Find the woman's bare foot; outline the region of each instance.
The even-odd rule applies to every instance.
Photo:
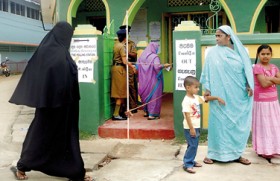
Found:
[[[18,180],[27,180],[28,178],[26,174],[24,174],[26,173],[18,170],[17,172],[17,176]]]
[[[85,181],[94,181],[94,180],[91,176],[87,175],[85,175],[84,180]]]
[[[13,173],[16,179],[19,180],[27,180],[28,178],[26,174],[25,173],[25,172],[19,170],[15,167],[14,166],[9,169],[13,172]]]

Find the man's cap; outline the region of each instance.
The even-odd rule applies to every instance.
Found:
[[[125,29],[121,29],[117,31],[117,35],[126,35],[126,30]]]
[[[124,29],[125,30],[126,29],[126,25],[123,25],[118,28],[120,29]],[[128,25],[128,32],[130,32],[131,28],[132,27]]]

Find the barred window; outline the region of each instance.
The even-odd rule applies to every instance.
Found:
[[[24,16],[25,16],[25,6],[14,2],[10,2],[10,12],[13,14]]]
[[[168,6],[171,7],[187,6],[191,6],[204,5],[209,5],[211,1],[212,0],[168,0]]]
[[[21,14],[19,15],[24,16],[25,16],[25,6],[23,5],[20,6],[21,10],[20,9]]]
[[[12,14],[15,14],[15,4],[16,3],[12,2],[10,4],[10,10]]]
[[[34,9],[29,7],[27,7],[27,17],[33,19],[39,20],[39,10]]]
[[[0,10],[3,11],[8,12],[8,0],[0,0]]]
[[[91,12],[92,11],[105,11],[105,6],[103,2],[101,1],[103,0],[86,0],[85,3],[87,11]]]

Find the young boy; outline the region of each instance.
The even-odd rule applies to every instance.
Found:
[[[198,93],[200,84],[197,78],[191,76],[187,76],[184,80],[184,86],[186,90],[186,95],[183,100],[182,103],[182,110],[184,118],[183,122],[184,130],[184,134],[187,141],[188,146],[183,159],[183,169],[187,172],[195,174],[196,172],[193,167],[201,167],[203,166],[199,163],[195,161],[195,156],[196,157],[200,133],[200,108],[199,104],[201,104],[208,101],[216,100],[221,104],[225,105],[225,101],[218,97],[210,96],[205,97],[199,96],[196,94]]]

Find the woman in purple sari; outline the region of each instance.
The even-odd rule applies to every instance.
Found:
[[[158,119],[160,118],[161,102],[161,98],[163,90],[163,77],[162,72],[163,68],[171,67],[170,66],[170,64],[160,64],[160,59],[157,53],[159,46],[157,43],[151,42],[146,48],[141,55],[138,60],[136,65],[138,72],[138,79],[139,83],[138,92],[141,98],[143,104],[145,104],[144,108],[145,114],[146,112],[145,117],[148,117],[148,120],[153,120]]]

